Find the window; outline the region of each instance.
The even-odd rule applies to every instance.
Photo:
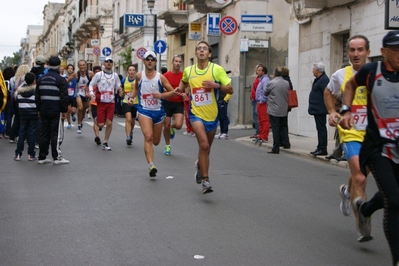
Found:
[[[349,33],[346,33],[342,35],[343,40],[342,44],[343,42],[343,57],[342,62],[345,63],[349,63],[349,59],[347,55],[346,46],[347,42],[349,38]]]
[[[182,33],[180,36],[180,46],[185,46],[186,44],[186,33]]]

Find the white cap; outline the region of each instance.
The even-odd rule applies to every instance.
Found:
[[[113,59],[110,57],[106,57],[104,61],[107,62],[105,61],[109,61],[109,60],[113,62]]]
[[[150,56],[151,56],[155,59],[157,59],[157,58],[154,52],[152,51],[147,51],[144,55],[143,59],[144,58],[145,59]]]

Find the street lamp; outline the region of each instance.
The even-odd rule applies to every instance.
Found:
[[[152,14],[152,10],[154,9],[155,5],[155,0],[147,0],[148,7],[150,11],[150,12],[154,17],[154,45],[157,40],[157,16],[156,14]],[[154,51],[155,51],[155,47],[154,46]]]

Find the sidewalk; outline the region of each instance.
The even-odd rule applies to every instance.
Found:
[[[317,137],[311,138],[313,137],[297,136],[299,135],[289,134],[290,141],[291,145],[291,149],[286,149],[280,148],[280,153],[288,153],[309,159],[317,160],[321,162],[328,163],[341,167],[345,168],[349,168],[347,161],[343,161],[339,162],[333,159],[329,160],[324,158],[327,156],[314,156],[309,153],[315,150],[317,146]],[[256,145],[256,148],[260,148],[265,149],[265,153],[271,150],[273,144],[272,133],[270,133],[268,142],[264,142],[261,146]],[[244,141],[250,143],[255,146],[253,139],[248,136],[246,137],[238,138],[237,141]],[[328,153],[331,154],[333,149],[335,146],[335,140],[329,140],[328,145]]]

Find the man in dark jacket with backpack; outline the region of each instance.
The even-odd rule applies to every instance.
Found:
[[[316,150],[310,153],[316,156],[323,155],[327,155],[327,148],[328,140],[326,122],[327,122],[326,117],[328,113],[326,107],[324,103],[324,91],[326,87],[329,82],[329,79],[325,73],[325,66],[321,63],[314,63],[312,72],[315,77],[309,97],[308,113],[314,116],[318,137],[318,144]]]
[[[62,113],[62,122],[66,117],[69,102],[67,88],[67,81],[59,73],[58,68],[60,64],[60,59],[56,56],[51,56],[48,62],[49,66],[48,73],[40,77],[37,82],[35,98],[36,105],[40,119],[41,119],[40,127],[39,154],[38,163],[40,164],[51,163],[51,160],[46,158],[49,152],[48,152],[50,141],[51,143],[51,150],[54,164],[67,164],[70,162],[61,156],[61,152],[59,148],[59,126],[63,131],[63,126],[60,127],[60,113]]]

